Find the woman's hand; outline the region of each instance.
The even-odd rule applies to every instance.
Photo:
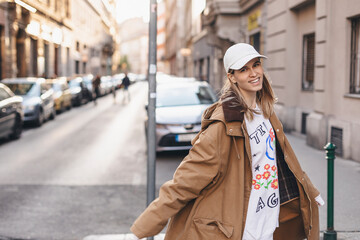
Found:
[[[320,194],[315,198],[315,199],[318,205],[319,206],[323,206],[325,203]]]

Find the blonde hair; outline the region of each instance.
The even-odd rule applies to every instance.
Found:
[[[227,78],[226,82],[221,90],[220,102],[230,102],[232,107],[240,107],[241,110],[245,115],[247,119],[252,120],[256,111],[250,108],[246,103],[236,83],[234,83]],[[270,83],[268,79],[267,74],[263,73],[263,85],[261,90],[256,92],[256,102],[261,110],[265,118],[269,119],[274,110],[274,104],[276,103],[277,99],[275,96]],[[235,72],[231,68],[228,73],[232,74]]]

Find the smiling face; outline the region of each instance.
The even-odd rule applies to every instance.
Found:
[[[264,71],[259,58],[256,58],[251,60],[240,69],[238,70],[233,70],[232,73],[228,73],[228,77],[231,81],[237,85],[241,93],[246,100],[250,100],[256,97],[256,92],[262,89],[263,81],[263,75]]]

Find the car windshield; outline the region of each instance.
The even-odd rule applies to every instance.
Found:
[[[157,92],[157,96],[156,107],[165,107],[178,106],[193,105],[210,104],[215,103],[216,99],[214,94],[209,87],[204,86],[194,87],[192,86],[190,87],[165,88],[164,88]]]
[[[51,86],[52,88],[55,92],[63,90],[61,88],[61,85],[58,83],[52,83]]]
[[[37,88],[35,83],[7,83],[6,85],[13,91],[15,95],[19,95],[23,96],[27,95],[28,96],[39,96],[39,88]]]
[[[80,81],[76,80],[72,80],[69,82],[69,86],[70,88],[73,87],[79,87],[80,85]]]

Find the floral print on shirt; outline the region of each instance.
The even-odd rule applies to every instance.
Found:
[[[277,168],[275,165],[271,166],[269,165],[271,164],[267,164],[262,168],[259,166],[256,167],[260,173],[256,174],[254,179],[252,181],[253,188],[256,190],[258,190],[262,187],[266,188],[264,189],[269,189],[269,187],[276,189],[278,188],[278,180],[277,176],[278,176]]]

